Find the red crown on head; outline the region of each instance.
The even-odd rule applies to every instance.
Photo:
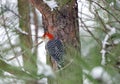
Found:
[[[48,32],[45,32],[43,36],[44,38],[47,37],[50,39],[53,39],[55,37],[53,35]]]

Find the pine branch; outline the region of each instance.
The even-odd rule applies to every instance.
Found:
[[[13,66],[8,64],[4,61],[1,59],[0,60],[0,70],[8,72],[13,75],[18,77],[19,78],[24,78],[22,77],[27,78],[32,78],[30,79],[34,78],[37,79],[35,78],[40,78],[38,79],[42,78],[41,74],[40,76],[35,75],[31,73],[29,73],[26,71],[25,71],[18,67]]]

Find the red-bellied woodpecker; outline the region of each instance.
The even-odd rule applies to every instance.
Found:
[[[62,42],[57,38],[53,38],[55,37],[51,34],[47,32],[47,34],[46,32],[43,36],[43,38],[46,44],[45,46],[47,50],[49,55],[56,61],[58,68],[60,68],[64,66],[63,62],[64,63],[63,55],[64,57],[64,50]]]

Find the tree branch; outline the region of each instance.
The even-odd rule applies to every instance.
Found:
[[[43,16],[43,17],[47,19],[47,18],[51,17],[51,13],[52,13],[51,9],[46,3],[45,4],[43,0],[29,0],[31,4],[39,10]]]
[[[43,0],[29,0],[31,4],[39,10],[42,15],[43,21],[44,29],[50,32],[51,33],[55,32],[54,31],[54,27],[53,14],[55,12],[51,11],[51,9],[46,3],[45,4]]]
[[[14,75],[15,77],[16,75],[19,79],[19,76],[21,78],[25,77],[23,78],[32,78],[30,79],[37,78],[42,78],[42,75],[37,76],[39,75],[32,75],[32,73],[28,73],[20,68],[21,67],[16,67],[8,64],[4,61],[1,59],[0,60],[0,69],[4,71],[8,72]]]

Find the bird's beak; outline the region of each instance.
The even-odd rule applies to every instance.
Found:
[[[46,37],[41,37],[42,41],[45,41]]]
[[[40,39],[44,40],[46,38],[42,36],[38,38],[40,38]]]
[[[38,38],[42,39],[42,41],[41,41],[34,46],[36,46],[42,44],[45,38],[45,36],[44,38],[43,36]]]

